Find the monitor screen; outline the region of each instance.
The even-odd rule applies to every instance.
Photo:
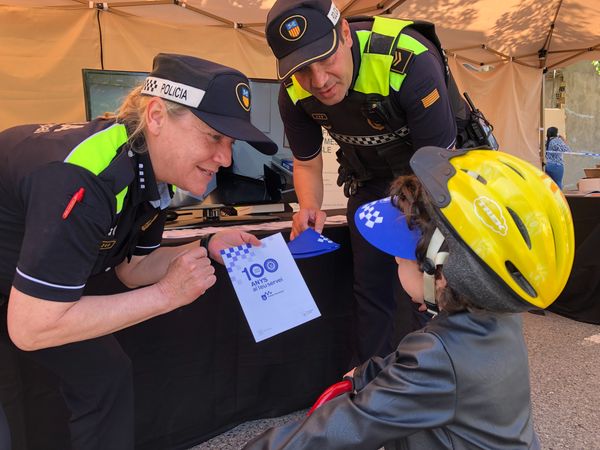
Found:
[[[176,207],[197,205],[220,204],[227,206],[252,205],[263,203],[286,202],[296,201],[292,177],[292,154],[284,134],[283,126],[278,107],[279,81],[265,79],[250,79],[252,98],[251,120],[254,125],[272,139],[279,147],[278,153],[272,156],[264,155],[242,141],[236,141],[233,147],[232,164],[229,168],[221,168],[217,174],[214,182],[209,185],[209,192],[198,198],[179,193],[172,206]],[[83,78],[86,114],[86,119],[90,120],[107,112],[115,112],[128,92],[144,82],[147,72],[135,72],[89,69],[83,69]]]
[[[86,69],[82,70],[83,79],[86,120],[91,120],[96,117],[101,116],[106,112],[115,112],[123,100],[132,89],[142,84],[147,76],[147,72],[138,72]]]

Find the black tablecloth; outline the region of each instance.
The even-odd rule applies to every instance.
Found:
[[[572,213],[575,231],[575,259],[570,277],[565,288],[557,300],[547,309],[561,315],[580,321],[589,323],[600,324],[600,197],[591,197],[569,196],[567,198]]]

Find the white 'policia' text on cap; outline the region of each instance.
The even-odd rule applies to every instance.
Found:
[[[146,78],[141,94],[145,94],[160,97],[189,107],[198,108],[204,96],[205,92],[204,90],[183,84],[160,78],[150,76]]]

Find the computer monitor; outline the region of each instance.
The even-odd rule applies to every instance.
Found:
[[[118,71],[110,70],[87,69],[82,69],[86,118],[88,121],[102,115],[106,112],[115,112],[118,108],[124,99],[132,89],[142,84],[147,76],[147,72]]]

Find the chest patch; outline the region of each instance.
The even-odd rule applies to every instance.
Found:
[[[312,113],[311,116],[314,120],[321,122],[322,121],[327,121],[328,119],[328,118],[327,114],[323,113]]]
[[[99,250],[102,251],[108,250],[112,248],[113,248],[117,241],[115,240],[106,240],[108,241],[103,241],[101,242]]]

